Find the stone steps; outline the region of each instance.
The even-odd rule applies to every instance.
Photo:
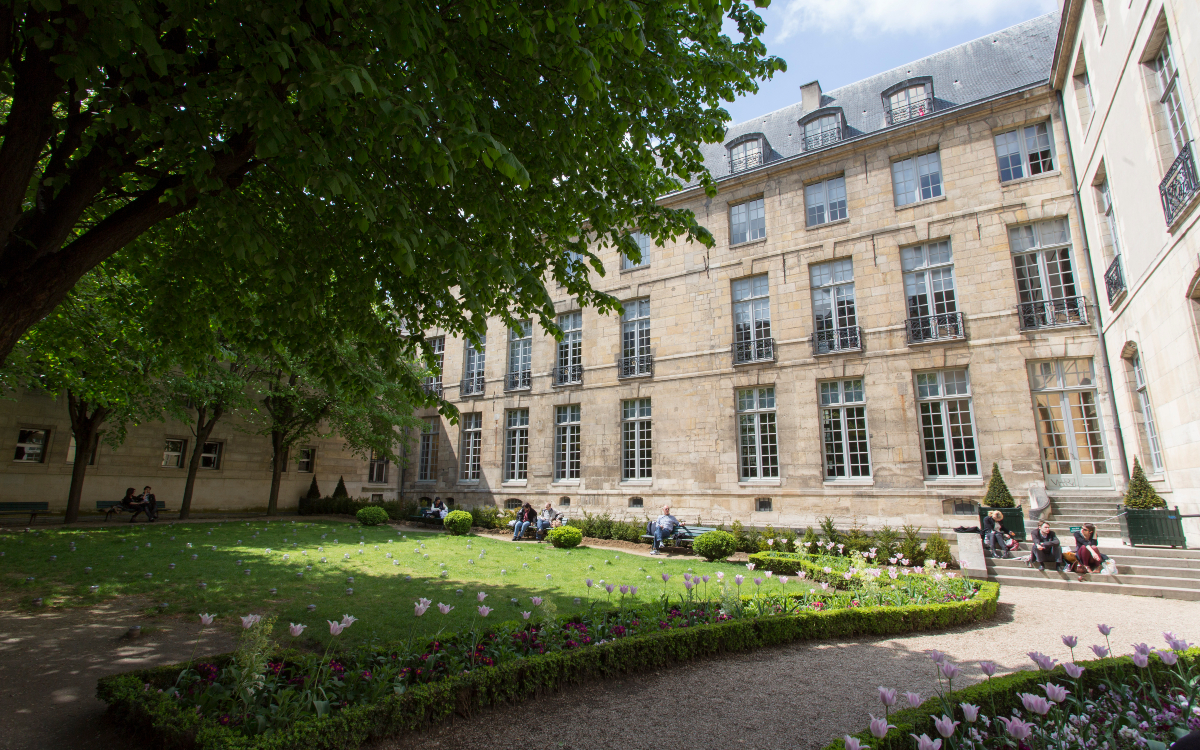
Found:
[[[1089,591],[1200,601],[1200,550],[1113,546],[1103,547],[1102,551],[1117,563],[1117,575],[1086,574],[1082,583],[1076,574],[1058,572],[1049,567],[1045,572],[1025,565],[1031,545],[1024,543],[1019,550],[1013,552],[1014,559],[987,559],[988,579],[1005,585]]]

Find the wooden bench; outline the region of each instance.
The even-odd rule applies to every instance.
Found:
[[[96,511],[105,511],[105,521],[107,522],[112,514],[125,512],[128,509],[118,501],[96,501]],[[165,501],[156,501],[156,510],[161,511],[165,510]],[[141,508],[137,508],[130,519],[131,523],[138,513],[144,512]]]
[[[421,514],[407,517],[409,521],[415,523],[419,523],[431,525],[444,525],[443,519],[437,516],[428,516]]]
[[[680,526],[671,537],[663,540],[665,546],[669,545],[675,547],[691,547],[694,540],[705,533],[718,530],[716,527],[694,525],[692,526]],[[652,544],[654,539],[653,534],[643,534],[640,538]]]
[[[32,526],[38,513],[45,514],[49,512],[49,506],[48,502],[0,502],[0,515],[23,515],[28,513],[30,518],[29,522]]]

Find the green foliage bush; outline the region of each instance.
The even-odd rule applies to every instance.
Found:
[[[358,521],[365,526],[375,526],[386,522],[390,519],[387,511],[378,506],[369,506],[361,509],[355,514]]]
[[[479,528],[488,529],[503,528],[499,523],[500,513],[499,509],[493,504],[488,504],[471,508],[469,510],[472,517],[472,525]]]
[[[898,547],[900,537],[899,533],[894,530],[890,526],[884,525],[874,532],[873,537],[874,544],[880,559],[886,559],[893,556],[896,552]]]
[[[903,528],[903,537],[898,550],[902,558],[907,559],[910,566],[924,566],[925,553],[922,547],[922,540],[919,534],[921,529],[910,524],[906,524]]]
[[[1158,494],[1146,477],[1137,457],[1135,457],[1132,475],[1124,499],[1124,505],[1129,508],[1140,509],[1154,509],[1167,507],[1166,502]]]
[[[735,552],[737,545],[736,540],[731,533],[720,530],[714,530],[703,534],[693,540],[692,547],[694,552],[709,561],[724,560]]]
[[[298,515],[356,515],[359,510],[368,506],[382,508],[391,520],[403,520],[417,513],[417,506],[415,502],[409,501],[386,501],[382,503],[373,503],[367,498],[341,498],[325,497],[314,500],[306,498],[300,499]]]
[[[596,515],[585,512],[582,518],[575,518],[567,520],[567,525],[577,528],[584,537],[596,539],[612,539],[633,542],[639,542],[641,535],[645,533],[645,523],[640,523],[623,521],[614,519],[606,512]]]
[[[799,544],[798,552],[815,553],[819,541],[819,537],[810,525],[806,530]]]
[[[572,548],[577,546],[583,541],[583,534],[579,529],[569,525],[565,525],[560,527],[552,529],[547,533],[547,537],[554,547],[559,548]]]
[[[648,635],[616,640],[601,646],[550,653],[474,670],[416,687],[373,704],[351,706],[323,718],[303,720],[278,733],[247,738],[179,706],[156,690],[173,684],[181,665],[153,668],[100,678],[96,695],[109,705],[109,716],[132,732],[147,735],[156,747],[202,750],[327,750],[357,747],[372,738],[385,737],[447,721],[457,713],[537,697],[589,678],[604,678],[662,668],[702,657],[785,644],[802,640],[881,636],[952,627],[995,617],[999,588],[997,583],[982,582],[975,597],[965,602],[880,608],[860,607],[754,619],[737,619],[718,624],[672,629]],[[229,656],[205,660],[223,665]],[[1036,680],[1040,673],[1021,672]]]
[[[314,476],[310,484],[310,486],[305,496],[306,499],[311,500],[318,500],[321,496],[316,477]]]
[[[342,476],[339,476],[338,482],[332,496],[335,499],[348,499],[349,495]]]
[[[1015,508],[1016,504],[998,468],[998,464],[994,462],[985,497],[983,501],[984,506],[997,508]]]
[[[471,513],[460,510],[455,510],[447,514],[443,521],[444,526],[451,534],[460,536],[468,534],[471,528],[473,519]]]
[[[949,566],[954,566],[954,560],[951,554],[950,546],[947,540],[942,537],[939,533],[935,532],[931,536],[927,538],[924,551],[926,560],[941,563],[945,563]]]
[[[826,542],[831,542],[835,544],[844,543],[843,535],[836,527],[834,519],[827,516],[820,523],[822,534]]]

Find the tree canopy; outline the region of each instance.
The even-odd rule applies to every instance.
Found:
[[[485,316],[538,313],[549,324],[553,314],[542,282],[550,274],[584,303],[612,309],[616,301],[591,289],[576,257],[598,238],[638,254],[629,232],[712,241],[690,213],[656,205],[657,197],[697,177],[712,191],[698,147],[722,139],[727,113],[719,106],[784,66],[759,41],[764,23],[743,0],[580,0],[439,2],[392,0],[11,0],[0,12],[0,363],[28,329],[54,309],[86,272],[156,227],[155,241],[205,230],[172,270],[182,275],[213,266],[270,268],[267,285],[246,291],[287,296],[301,327],[325,288],[337,281],[349,307],[392,310],[406,329],[480,330]],[[289,236],[319,236],[333,243],[306,259],[290,255],[275,227],[286,222]],[[728,18],[739,39],[721,33]]]

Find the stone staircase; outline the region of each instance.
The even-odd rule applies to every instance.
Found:
[[[1060,496],[1051,496],[1050,524],[1063,543],[1064,550],[1074,549],[1070,527],[1090,522],[1096,525],[1101,550],[1117,563],[1117,575],[1087,574],[1081,583],[1075,574],[1059,573],[1048,567],[1044,572],[1026,564],[1030,548],[1029,542],[1022,543],[1020,551],[1013,551],[1014,559],[987,559],[988,579],[1005,585],[1077,590],[1200,601],[1200,550],[1126,546],[1121,543],[1119,519],[1115,519],[1120,496]],[[1027,531],[1031,533],[1036,522],[1026,519]]]

